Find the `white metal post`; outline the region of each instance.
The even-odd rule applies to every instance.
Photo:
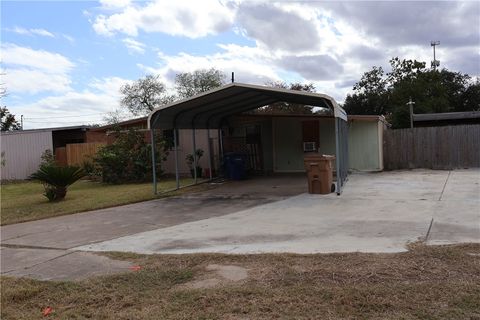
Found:
[[[194,182],[196,185],[197,181],[197,162],[196,149],[196,145],[195,128],[192,128],[192,132],[193,148],[193,159],[194,169],[193,167],[194,173]]]
[[[207,128],[207,143],[208,147],[209,165],[209,180],[212,180],[213,176],[212,169],[212,150],[210,140],[210,129]]]
[[[175,167],[176,185],[176,189],[180,189],[179,174],[178,155],[178,138],[177,129],[175,128],[173,129],[174,137],[174,149],[175,163]]]
[[[156,166],[156,157],[155,152],[156,154],[155,145],[155,139],[154,134],[154,130],[153,127],[150,131],[151,137],[151,143],[152,161],[152,165],[153,185],[153,192],[156,196],[157,192],[157,185]]]
[[[219,160],[220,168],[223,169],[224,153],[223,142],[223,138],[222,129],[220,128],[218,129],[219,141],[220,150]]]
[[[340,139],[339,135],[340,133],[339,122],[340,124],[340,118],[335,117],[335,127],[336,147],[336,173],[337,187],[336,189],[337,195],[341,195],[343,184],[342,186],[343,181],[342,181],[340,169],[341,169],[341,163],[340,165],[341,160]]]

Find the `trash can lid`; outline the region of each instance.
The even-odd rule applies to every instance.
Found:
[[[327,160],[335,160],[335,156],[333,155],[327,155],[316,153],[308,153],[304,155],[304,160],[306,161],[310,161]]]
[[[329,160],[333,160],[335,159],[335,155],[321,155],[322,159]]]

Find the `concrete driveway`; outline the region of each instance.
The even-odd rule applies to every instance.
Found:
[[[237,253],[291,252],[300,253],[339,252],[397,252],[406,250],[407,243],[421,240],[431,244],[447,244],[461,242],[480,242],[480,170],[439,171],[423,170],[400,171],[351,175],[341,197],[332,194],[324,196],[303,194],[229,214],[136,234],[94,244],[78,247],[74,250],[93,251],[128,251],[140,253],[193,253],[204,252]]]
[[[74,248],[151,230],[156,230],[176,225],[233,213],[270,202],[279,201],[306,191],[306,185],[303,175],[283,175],[253,180],[214,184],[207,191],[106,209],[5,226],[0,227],[1,241],[1,275],[25,276],[46,280],[79,279],[94,275],[128,270],[131,264],[121,261],[117,261],[87,252],[80,252]]]
[[[341,197],[332,194],[324,196],[307,194],[304,175],[286,175],[213,185],[207,191],[113,208],[1,227],[1,271],[2,275],[25,276],[46,280],[57,279],[79,279],[94,275],[128,270],[130,263],[114,260],[95,254],[96,251],[125,251],[141,253],[185,253],[208,252],[235,253],[291,252],[302,253],[333,252],[403,252],[409,242],[423,240],[430,244],[444,244],[460,242],[480,242],[480,169],[443,171],[420,170],[357,174],[352,173]]]

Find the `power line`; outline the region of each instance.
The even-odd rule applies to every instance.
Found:
[[[101,122],[104,120],[79,120],[77,121],[25,121],[25,123],[45,124],[52,123],[68,124],[71,123],[90,123],[97,122]]]
[[[109,113],[95,113],[93,114],[85,114],[79,115],[61,116],[43,117],[24,117],[24,119],[34,120],[38,120],[58,118],[67,118],[85,116],[102,115],[106,115]]]

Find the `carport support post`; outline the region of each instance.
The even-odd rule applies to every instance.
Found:
[[[339,124],[340,118],[336,117],[335,118],[335,129],[336,149],[336,160],[335,158],[336,166],[336,175],[337,185],[336,183],[337,188],[336,189],[337,195],[340,195],[342,191],[342,185],[340,169],[341,165],[340,166],[341,159],[340,161],[341,156],[340,139],[340,131]]]
[[[175,163],[175,167],[176,185],[176,189],[178,190],[180,188],[179,177],[178,154],[178,137],[177,128],[175,127],[173,128],[174,138],[174,149]]]
[[[197,184],[197,164],[196,145],[196,138],[195,129],[193,126],[192,131],[193,149],[193,162],[194,180],[194,184]]]
[[[155,145],[155,139],[154,134],[154,130],[153,127],[150,131],[151,139],[151,143],[152,161],[152,165],[153,185],[153,192],[156,196],[157,192],[157,185],[156,166],[156,157],[155,152],[156,154]]]
[[[223,162],[224,153],[223,146],[223,135],[222,130],[220,127],[218,130],[219,139],[220,153],[220,164],[224,163]]]
[[[209,180],[212,180],[213,175],[212,170],[212,150],[210,142],[210,130],[211,129],[207,128],[207,143],[208,147],[209,165]]]

